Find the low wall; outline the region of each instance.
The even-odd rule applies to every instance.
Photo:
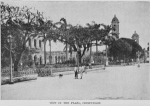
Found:
[[[56,73],[59,72],[64,72],[71,71],[69,72],[74,71],[74,67],[65,67],[63,68],[37,68],[36,70],[38,74],[39,77],[52,76]],[[101,68],[104,66],[102,65],[95,65],[91,67],[93,68],[91,69],[97,68]],[[87,67],[86,65],[86,69],[89,69],[88,65]]]
[[[19,71],[18,72],[14,72],[13,70],[13,81],[14,83],[17,82],[25,81],[30,80],[36,80],[38,76],[37,71],[36,73],[36,69],[31,68],[27,68],[25,69],[19,69]],[[1,69],[1,84],[3,85],[4,84],[8,84],[10,81],[10,68],[3,68],[5,69]]]
[[[62,68],[37,68],[37,70],[38,76],[42,77],[49,76],[53,76],[53,73],[61,72],[70,71],[74,71],[74,67],[66,67]]]
[[[18,77],[13,77],[13,81],[14,83],[19,82],[31,80],[36,80],[38,76],[37,74],[32,74],[34,75],[29,75]],[[8,84],[10,83],[10,77],[2,77],[1,81],[1,85]]]

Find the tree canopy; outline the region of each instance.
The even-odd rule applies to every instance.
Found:
[[[1,32],[2,40],[1,38],[2,44],[2,58],[5,54],[6,52],[7,54],[10,49],[9,48],[9,42],[8,44],[7,39],[8,35],[12,35],[13,39],[13,44],[12,42],[13,48],[11,52],[12,52],[12,57],[14,65],[14,70],[17,71],[17,68],[23,53],[28,47],[27,46],[27,42],[30,41],[28,40],[37,36],[39,31],[37,30],[39,19],[41,19],[42,15],[42,14],[37,11],[38,12],[32,11],[34,10],[27,7],[26,6],[21,8],[19,7],[12,6],[6,5],[2,2],[1,7],[1,26],[2,34]]]
[[[114,57],[115,58],[122,58],[123,59],[125,55],[125,58],[131,58],[129,59],[133,58],[132,59],[136,58],[136,52],[140,51],[141,52],[142,52],[142,48],[138,43],[131,39],[127,38],[122,38],[118,39],[118,40],[113,42],[110,47],[109,50],[109,55]]]
[[[138,44],[133,40],[126,38],[121,38],[117,40],[115,38],[111,32],[113,29],[111,25],[107,25],[93,22],[91,24],[87,23],[87,25],[83,27],[84,26],[78,25],[78,24],[74,26],[70,24],[68,24],[66,19],[65,18],[61,18],[59,22],[53,23],[52,20],[47,20],[42,13],[37,10],[25,6],[21,8],[19,7],[11,6],[7,5],[2,2],[1,5],[1,28],[2,32],[1,34],[2,50],[1,48],[3,60],[9,60],[5,57],[9,57],[9,43],[7,42],[7,38],[10,33],[13,37],[13,43],[12,56],[14,64],[14,67],[16,71],[19,63],[22,58],[24,52],[28,51],[30,49],[27,47],[27,43],[31,38],[38,37],[36,36],[44,38],[42,39],[45,45],[47,40],[59,41],[65,44],[68,49],[67,45],[69,45],[69,52],[73,51],[77,53],[79,57],[79,61],[81,64],[81,59],[84,55],[86,51],[87,51],[94,45],[99,45],[103,44],[109,46],[109,55],[112,56],[116,57],[120,57],[127,56],[125,57],[135,58],[136,56],[136,52],[142,50],[141,46]],[[45,56],[45,62],[46,60],[46,54]],[[47,51],[44,48],[45,52]]]

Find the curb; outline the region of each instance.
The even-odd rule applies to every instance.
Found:
[[[13,83],[23,82],[23,81],[36,80],[38,76],[37,74],[32,74],[34,75],[30,75],[19,77],[17,77],[13,78]],[[10,78],[8,77],[6,78],[1,80],[1,85],[10,84]]]

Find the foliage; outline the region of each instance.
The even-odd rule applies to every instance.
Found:
[[[44,39],[42,40],[44,43],[44,58],[45,62],[44,60],[44,65],[46,65],[46,44],[47,40],[51,41],[52,39],[55,43],[57,39],[56,38],[53,33],[54,25],[52,22],[52,20],[48,20],[46,19],[45,21],[43,16],[40,16],[40,12],[38,12],[39,16],[39,19],[37,19],[38,24],[37,25],[36,29],[39,33],[38,32],[39,36],[37,37],[41,38],[40,37]]]
[[[136,58],[136,52],[138,51],[142,52],[142,48],[141,47],[138,43],[131,39],[125,38],[122,38],[118,39],[119,40],[113,42],[111,46],[109,48],[109,55],[114,57],[115,59],[119,58],[117,59],[122,59],[127,58],[127,59],[131,58],[129,59],[134,58]]]
[[[64,18],[60,19],[63,20],[65,24],[61,24],[59,21],[57,24],[60,24],[60,27],[57,27],[56,31],[55,29],[55,35],[57,36],[57,40],[66,44],[69,44],[70,52],[72,51],[77,52],[77,53],[79,57],[79,63],[81,63],[81,60],[83,56],[84,55],[86,50],[88,51],[89,49],[92,45],[92,41],[102,40],[103,37],[104,39],[106,35],[107,36],[111,29],[109,25],[108,26],[103,24],[101,25],[105,27],[102,29],[98,29],[100,28],[100,24],[97,24],[95,23],[91,25],[92,24],[87,24],[87,27],[83,27],[80,25],[73,26],[69,24],[67,24],[65,19]],[[103,42],[107,40],[105,40],[103,39]]]
[[[85,64],[89,64],[91,60],[90,61],[90,56],[89,55],[83,58]]]
[[[1,32],[2,50],[2,55],[3,57],[7,57],[8,51],[10,50],[9,47],[9,43],[7,41],[7,36],[11,34],[13,36],[13,40],[12,47],[13,48],[11,52],[12,52],[12,57],[14,65],[14,70],[17,71],[20,60],[22,56],[22,55],[27,48],[26,45],[30,38],[33,38],[38,35],[36,34],[38,33],[36,29],[37,25],[36,26],[37,20],[42,15],[38,13],[32,11],[34,10],[28,8],[27,6],[23,7],[23,8],[6,5],[2,2],[1,5],[1,26],[2,34]]]
[[[32,55],[34,52],[35,54],[35,49],[31,49],[27,48],[23,53],[21,59],[21,61],[23,66],[27,66],[31,67],[32,66],[34,61],[33,62]]]

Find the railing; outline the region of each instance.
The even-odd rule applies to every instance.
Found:
[[[18,82],[22,81],[33,80],[37,79],[37,75],[38,77],[36,70],[37,69],[31,68],[27,68],[21,69],[21,68],[17,70],[19,71],[12,71],[13,75],[12,74],[13,78],[13,82]],[[9,67],[7,68],[2,68],[1,71],[1,85],[6,84],[8,84],[10,81],[10,68]]]
[[[52,71],[51,68],[39,68],[36,70],[38,74],[38,76],[42,77],[47,76],[51,76],[52,75]]]
[[[13,73],[13,77],[18,77],[30,75],[37,73],[36,70],[36,69],[31,68],[27,68],[23,69],[19,68],[18,71],[14,71],[14,69],[12,73]],[[1,69],[1,76],[4,77],[10,76],[10,68],[5,68]]]
[[[37,70],[38,76],[42,77],[47,76],[52,76],[53,73],[59,72],[72,71],[74,70],[74,67],[66,67],[62,68],[38,68]]]

